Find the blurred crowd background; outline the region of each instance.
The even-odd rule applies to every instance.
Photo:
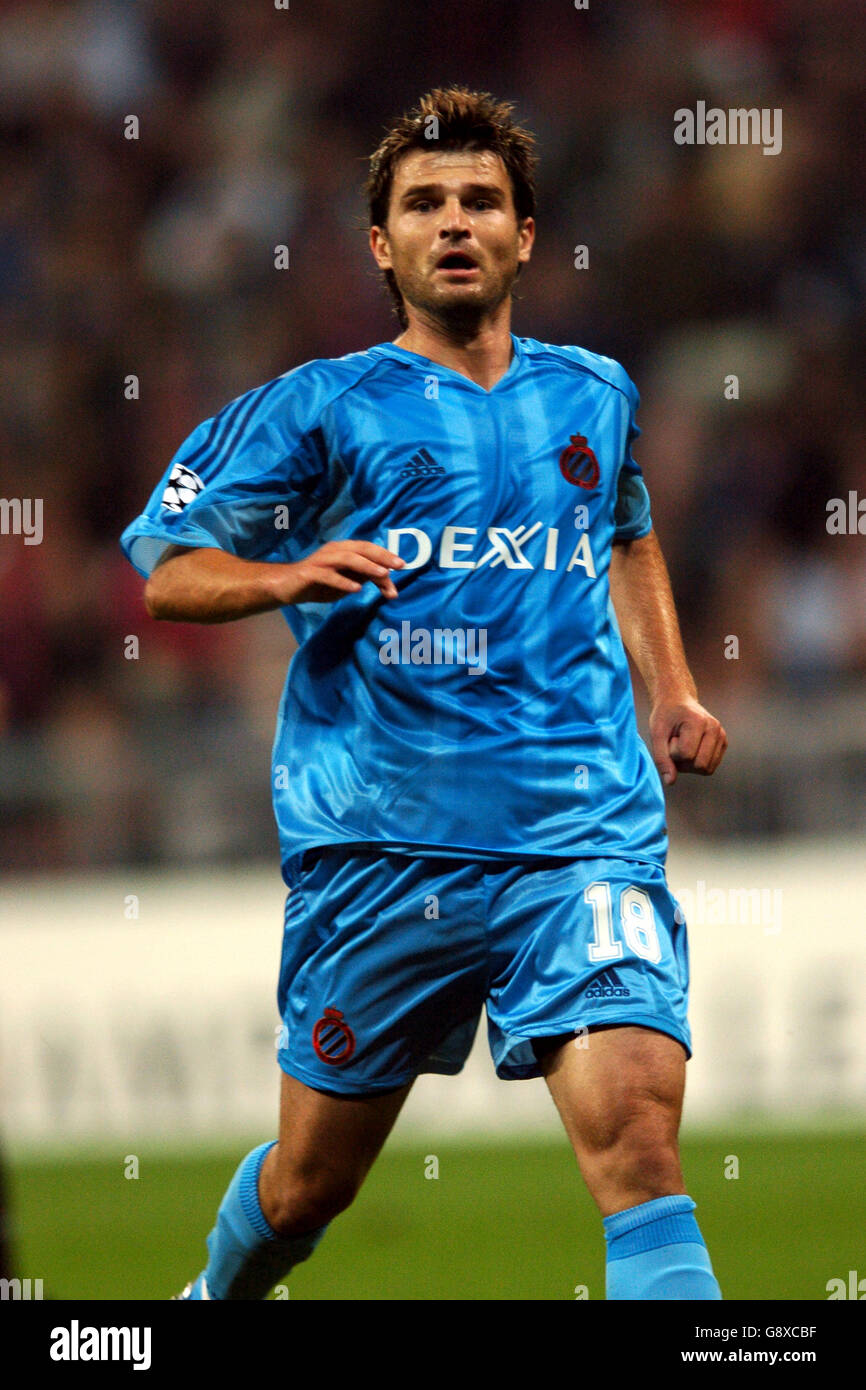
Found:
[[[311,358],[349,353],[399,333],[367,248],[361,182],[387,122],[431,87],[460,81],[511,100],[540,143],[538,239],[515,306],[514,331],[546,341],[575,343],[622,360],[643,395],[638,445],[700,695],[728,727],[731,754],[713,783],[684,778],[669,795],[672,834],[743,838],[792,832],[855,833],[866,826],[866,535],[827,533],[827,500],[866,495],[866,159],[862,153],[866,11],[861,2],[775,3],[771,0],[628,0],[576,10],[569,0],[447,1],[406,7],[379,0],[295,0],[284,10],[265,0],[34,0],[0,5],[0,494],[45,500],[42,544],[0,536],[0,864],[9,869],[245,861],[276,856],[268,777],[271,736],[292,639],[279,614],[217,628],[152,623],[142,609],[142,583],[117,546],[185,435],[231,398]],[[781,109],[783,152],[769,157],[756,147],[675,145],[674,111],[697,104]],[[274,269],[275,245],[290,247],[290,270]],[[575,246],[589,247],[589,268],[575,269]],[[739,399],[725,397],[729,376],[739,378]],[[137,376],[138,400],[123,388]]]

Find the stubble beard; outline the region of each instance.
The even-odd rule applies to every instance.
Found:
[[[410,274],[405,284],[397,282],[397,286],[405,302],[421,317],[458,336],[472,336],[486,315],[494,313],[509,296],[517,276],[517,268],[510,274],[504,271],[486,293],[475,295],[456,294],[452,297],[435,295],[432,290],[428,293],[426,284],[423,279],[417,282]]]

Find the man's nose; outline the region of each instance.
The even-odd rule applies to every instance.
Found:
[[[445,201],[443,220],[440,230],[443,235],[453,234],[457,231],[468,231],[468,221],[465,209],[458,196]]]

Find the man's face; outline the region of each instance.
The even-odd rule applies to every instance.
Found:
[[[395,168],[386,226],[371,228],[371,248],[380,269],[392,269],[406,304],[443,322],[473,322],[495,309],[509,294],[520,264],[529,261],[534,235],[532,218],[518,224],[509,176],[500,156],[488,151],[434,151],[410,151]]]

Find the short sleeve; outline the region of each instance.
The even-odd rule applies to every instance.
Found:
[[[641,432],[636,422],[636,415],[639,404],[639,395],[631,379],[623,372],[627,387],[628,409],[628,421],[623,456],[618,475],[614,520],[614,541],[624,541],[642,538],[651,532],[652,524],[650,500],[641,469],[632,454],[632,444]]]
[[[295,560],[308,551],[316,539],[315,522],[327,502],[328,476],[326,453],[316,423],[316,390],[306,390],[303,378],[296,371],[241,396],[194,430],[174,456],[141,515],[122,533],[121,548],[138,572],[147,578],[166,549],[172,545],[218,548],[243,558],[261,560]]]

